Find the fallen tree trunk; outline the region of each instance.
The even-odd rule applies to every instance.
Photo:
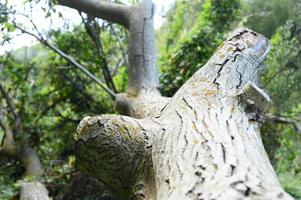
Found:
[[[234,32],[219,48],[205,66],[186,82],[178,92],[171,99],[162,97],[157,89],[158,83],[157,70],[155,64],[153,20],[153,5],[151,0],[143,0],[138,4],[133,6],[117,5],[113,3],[90,0],[75,0],[71,1],[61,0],[63,4],[122,25],[130,31],[129,58],[129,87],[127,93],[116,95],[116,107],[119,112],[130,117],[115,115],[105,115],[93,117],[87,117],[83,119],[78,128],[76,138],[76,168],[84,172],[89,173],[107,185],[118,199],[178,200],[199,199],[292,199],[281,187],[264,149],[260,134],[260,128],[261,114],[267,110],[270,99],[258,86],[262,64],[268,52],[269,46],[267,40],[262,36],[248,29],[241,29]]]
[[[207,64],[196,73],[175,95],[157,118],[136,119],[127,117],[112,115],[107,115],[84,119],[78,128],[77,143],[77,167],[81,170],[92,174],[109,185],[116,195],[122,199],[156,199],[161,200],[174,199],[292,199],[288,194],[284,192],[279,183],[262,144],[258,120],[256,116],[265,111],[270,99],[262,90],[257,87],[259,73],[262,69],[262,63],[268,50],[267,40],[262,36],[248,29],[242,29],[235,32],[217,51]]]

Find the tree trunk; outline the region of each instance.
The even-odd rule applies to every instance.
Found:
[[[261,113],[266,111],[270,99],[258,86],[259,75],[262,69],[262,64],[267,54],[269,48],[267,40],[262,36],[248,29],[240,29],[234,32],[219,48],[205,66],[198,71],[171,99],[162,97],[156,88],[157,80],[154,51],[154,34],[152,26],[153,7],[151,1],[145,0],[136,6],[120,8],[124,20],[113,20],[129,29],[131,37],[129,48],[130,67],[129,74],[130,79],[129,88],[126,94],[118,94],[116,101],[116,108],[123,114],[131,116],[107,115],[92,117],[87,117],[83,119],[78,128],[76,138],[76,165],[77,169],[91,174],[108,185],[117,199],[180,200],[201,199],[292,199],[281,187],[264,149],[260,134]],[[84,8],[86,12],[110,20],[108,16],[104,14],[110,12],[95,12],[96,7],[103,3],[88,0]],[[105,3],[100,10],[107,9],[111,12],[118,12],[114,3]],[[81,9],[78,5],[82,0],[69,1],[69,6]]]
[[[262,90],[257,87],[259,73],[268,48],[267,40],[262,36],[248,29],[242,29],[235,32],[218,50],[205,66],[198,71],[174,96],[158,118],[137,119],[113,115],[107,115],[84,119],[78,128],[77,163],[78,168],[92,174],[109,185],[114,192],[121,198],[127,199],[131,197],[162,200],[171,199],[239,199],[247,198],[252,199],[292,199],[289,195],[284,192],[279,183],[262,144],[258,120],[260,112],[264,112],[269,101],[268,97]]]
[[[44,184],[38,181],[38,179],[42,177],[43,171],[42,165],[41,163],[38,155],[36,151],[33,149],[29,147],[24,147],[22,150],[20,155],[20,159],[26,170],[24,175],[32,177],[30,178],[33,180],[29,182],[25,182],[27,181],[21,183],[20,192],[20,200],[50,200],[49,196],[48,195],[48,191]]]
[[[38,182],[29,182],[27,183],[22,183],[20,191],[20,200],[50,200],[50,198],[48,196],[48,191],[44,185],[42,183]]]
[[[25,181],[21,181],[20,188],[20,200],[49,200],[48,191],[44,185],[38,181],[43,173],[43,169],[38,155],[36,151],[30,147],[26,145],[22,147],[17,145],[14,139],[12,130],[5,127],[0,119],[0,123],[5,133],[5,137],[1,143],[0,150],[0,155],[5,156],[9,158],[18,160],[22,163],[25,168],[25,176],[28,176],[33,180],[29,182]]]

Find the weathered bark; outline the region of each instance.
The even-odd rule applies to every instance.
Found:
[[[242,199],[292,199],[281,187],[267,156],[262,143],[259,128],[260,124],[256,120],[256,115],[265,110],[269,100],[268,96],[256,86],[263,61],[268,50],[267,40],[262,36],[248,29],[243,29],[235,32],[217,51],[204,67],[197,72],[174,96],[158,118],[137,119],[113,115],[107,115],[84,119],[78,129],[77,142],[77,165],[79,169],[90,173],[107,183],[118,197],[125,199],[133,197],[137,199]]]
[[[116,108],[120,113],[131,116],[106,115],[84,118],[78,128],[76,138],[76,167],[80,170],[91,174],[108,185],[118,199],[154,199],[159,200],[212,199],[292,199],[282,188],[279,183],[263,146],[260,134],[260,123],[261,113],[266,111],[270,100],[268,96],[258,86],[262,64],[268,52],[269,47],[266,38],[248,29],[242,29],[235,31],[229,39],[221,45],[206,65],[202,68],[170,99],[161,96],[157,89],[158,79],[155,61],[153,18],[153,3],[149,0],[143,0],[136,6],[119,8],[120,12],[113,21],[106,13],[113,11],[118,13],[116,5],[112,3],[99,7],[102,3],[91,0],[84,8],[79,7],[84,0],[69,1],[68,6],[85,11],[90,14],[122,24],[128,29],[130,34],[129,55],[129,86],[126,94],[117,94],[116,99]]]
[[[141,195],[152,195],[155,191],[155,187],[153,179],[153,172],[150,159],[151,151],[151,145],[148,141],[149,137],[149,132],[156,131],[155,121],[147,120],[142,120],[140,121],[129,117],[113,115],[106,115],[92,118],[88,117],[82,120],[82,121],[78,128],[78,134],[75,138],[79,141],[76,146],[77,156],[76,168],[84,172],[90,173],[106,184],[115,196],[119,199],[135,199]],[[92,161],[94,165],[90,165]],[[140,192],[143,188],[144,192]]]
[[[160,93],[158,91],[150,90],[140,90],[140,92],[136,95],[131,94],[129,93],[125,93],[117,94],[115,102],[115,107],[117,111],[121,114],[130,116],[135,118],[154,117],[159,117],[163,109],[166,107],[170,100],[170,98],[164,97],[162,97]]]
[[[66,6],[74,8],[80,11],[85,12],[93,16],[98,17],[105,19],[114,23],[117,23],[123,26],[128,27],[129,25],[129,7],[125,5],[119,4],[98,0],[59,0],[59,3]]]

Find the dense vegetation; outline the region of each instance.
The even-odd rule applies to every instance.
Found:
[[[73,63],[67,60],[47,46],[48,43],[62,50],[84,66],[112,90],[124,91],[127,83],[126,70],[127,63],[125,54],[127,34],[123,28],[82,14],[83,24],[70,28],[61,27],[57,30],[49,30],[40,34],[34,29],[29,31],[39,37],[43,37],[40,44],[12,51],[0,56],[0,85],[3,89],[0,93],[0,122],[13,130],[17,145],[28,145],[37,150],[45,170],[43,180],[54,199],[100,199],[95,189],[98,185],[93,178],[83,176],[74,170],[73,143],[73,134],[80,119],[87,115],[115,112],[109,95],[97,84],[75,67]],[[301,20],[301,3],[297,0],[250,0],[246,1],[240,0],[177,0],[167,14],[165,23],[157,32],[159,55],[159,65],[161,72],[161,90],[163,94],[171,96],[194,72],[204,65],[232,29],[244,25],[268,37],[272,46],[262,77],[262,87],[266,89],[273,100],[266,122],[262,128],[262,137],[271,160],[284,188],[297,199],[301,199],[301,137],[300,133],[301,103]],[[24,179],[32,179],[24,176],[24,168],[18,160],[0,156],[0,199],[14,199],[18,193],[18,181]],[[0,25],[3,33],[2,42],[8,42],[22,28],[22,24],[14,24],[15,13],[2,2],[0,13]],[[53,6],[40,1],[39,5],[45,8],[45,17],[52,17],[56,12]],[[88,189],[84,189],[78,186],[78,182],[85,183]],[[4,135],[3,126],[0,130],[0,142]],[[35,5],[34,1],[25,3],[26,6]],[[19,123],[15,123],[17,118],[21,119]],[[64,14],[60,14],[62,21]]]

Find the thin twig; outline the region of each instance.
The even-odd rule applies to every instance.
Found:
[[[114,92],[118,91],[117,90],[110,71],[109,68],[108,63],[106,59],[104,54],[105,54],[103,49],[102,44],[99,37],[100,33],[100,28],[95,18],[88,15],[86,20],[83,15],[79,10],[79,15],[81,16],[82,20],[83,24],[84,22],[85,29],[91,40],[93,44],[94,50],[94,51],[97,55],[96,56],[100,58],[103,64],[102,69],[103,75],[106,83],[109,88]]]
[[[13,115],[16,121],[17,117],[18,119],[18,114],[16,112],[12,103],[12,101],[9,96],[5,89],[4,88],[0,82],[0,91],[2,94],[2,95],[4,98],[8,106],[10,111]]]
[[[278,115],[272,115],[270,114],[265,116],[265,120],[268,122],[276,123],[287,124],[292,125],[297,133],[300,134],[301,134],[301,127],[300,122],[299,122],[296,120],[286,117]]]
[[[90,78],[93,80],[110,95],[113,99],[113,101],[116,97],[116,93],[115,93],[111,90],[104,84],[95,76],[88,70],[83,66],[76,61],[70,56],[65,53],[64,52],[48,42],[48,41],[42,38],[41,38],[34,34],[22,28],[15,24],[16,29],[18,29],[23,33],[27,34],[35,38],[43,44],[51,49],[65,59],[73,66],[79,69],[80,70]]]

